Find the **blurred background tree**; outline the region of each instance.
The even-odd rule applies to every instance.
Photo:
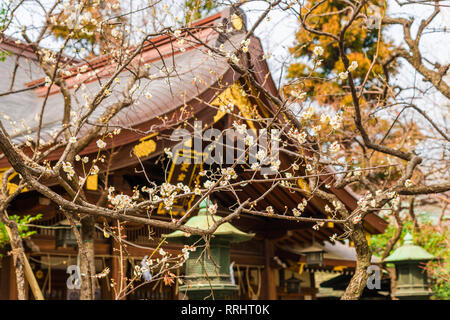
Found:
[[[111,48],[121,44],[124,39],[120,35],[126,26],[127,18],[121,15],[121,5],[119,0],[90,0],[83,2],[72,0],[62,3],[60,10],[49,18],[50,33],[58,39],[66,39],[71,32],[73,33],[72,39],[75,41],[70,42],[67,47],[82,52],[85,50],[87,54],[82,55],[88,58],[108,53]],[[65,9],[71,6],[77,8],[76,15],[71,11]],[[74,25],[78,26],[74,29]]]
[[[220,5],[217,0],[185,0],[185,6],[186,10],[185,21],[186,25],[188,23],[207,16],[216,8]]]
[[[289,51],[296,60],[287,67],[288,84],[283,89],[285,96],[294,99],[303,96],[303,110],[310,106],[329,114],[330,112],[341,116],[344,124],[338,129],[331,129],[325,121],[321,121],[320,112],[310,119],[301,121],[313,123],[318,129],[313,134],[320,143],[328,144],[337,141],[341,147],[335,158],[345,157],[345,163],[353,163],[354,168],[365,168],[389,164],[391,157],[385,154],[365,149],[360,142],[362,141],[354,122],[355,111],[349,86],[345,72],[351,72],[357,91],[364,87],[360,100],[361,113],[368,135],[376,138],[377,142],[406,152],[422,136],[419,125],[411,118],[398,119],[403,113],[394,106],[396,97],[399,93],[400,87],[393,88],[392,78],[398,73],[400,66],[397,59],[392,59],[391,55],[395,47],[392,40],[387,37],[380,21],[387,10],[385,1],[368,1],[359,14],[366,18],[355,21],[346,31],[344,39],[345,53],[355,69],[346,70],[341,60],[338,42],[325,34],[339,35],[344,26],[351,18],[352,12],[344,1],[330,1],[308,0],[298,13],[307,18],[308,27],[313,28],[319,32],[311,32],[300,23],[295,42]],[[368,178],[372,183],[379,184],[397,180],[401,173],[394,168],[387,170],[379,171]],[[360,184],[351,185],[355,191],[361,191]]]

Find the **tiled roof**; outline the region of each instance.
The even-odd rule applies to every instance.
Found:
[[[139,81],[139,88],[133,93],[134,103],[129,107],[118,113],[111,123],[122,126],[131,127],[170,112],[184,105],[188,106],[189,102],[221,79],[226,71],[230,69],[226,59],[214,56],[209,56],[206,49],[193,43],[193,39],[185,38],[185,49],[183,53],[176,43],[167,36],[162,36],[150,41],[153,45],[147,45],[145,51],[139,56],[140,62],[150,65],[150,74],[155,75],[155,79],[143,79]],[[41,110],[48,88],[43,85],[43,75],[39,68],[34,60],[28,59],[26,67],[21,64],[16,80],[16,88],[42,85],[35,89],[0,97],[0,114],[7,114],[16,125],[12,126],[9,121],[4,121],[6,129],[16,143],[24,141],[27,134],[31,135],[38,127],[37,115]],[[63,97],[55,85],[50,90],[44,113],[41,137],[45,140],[49,140],[51,132],[60,128],[63,115]],[[83,112],[84,99],[82,90],[76,90],[75,86],[85,85],[85,92],[91,96],[97,92],[100,87],[100,83],[94,79],[88,80],[88,75],[92,70],[90,66],[87,71],[67,78],[66,81],[72,93],[72,110],[78,114]],[[107,107],[120,100],[122,96],[122,91],[130,75],[130,71],[124,71],[118,77],[120,82],[111,90],[111,94],[89,118],[90,123],[94,123]],[[105,80],[111,73],[112,65],[104,63],[106,57],[99,57],[88,63]],[[217,46],[218,35],[212,28],[203,28],[195,35],[213,47]],[[244,36],[244,33],[236,33],[223,42],[225,47],[228,51],[238,47]],[[14,66],[14,56],[9,56],[6,61],[0,64],[0,73],[10,75]],[[196,24],[211,26],[222,20],[223,15],[230,13],[226,11],[200,21]],[[2,81],[0,85],[0,92],[8,91],[9,81]],[[160,71],[174,70],[169,75],[160,73]],[[31,132],[22,126],[22,121],[31,128]],[[146,92],[151,93],[151,99],[146,98]],[[74,69],[79,71],[80,64]],[[90,128],[86,125],[84,131]]]

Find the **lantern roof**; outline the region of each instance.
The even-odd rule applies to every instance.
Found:
[[[212,205],[212,202],[207,197],[200,203],[198,215],[190,218],[185,224],[186,227],[199,228],[197,229],[206,230],[213,226],[218,221],[223,218],[219,216],[209,213],[209,209]],[[216,240],[222,239],[232,242],[240,242],[247,241],[254,237],[255,233],[246,233],[240,230],[227,221],[219,226],[213,234]],[[195,236],[180,230],[164,235],[170,242],[171,238],[175,242],[182,241],[185,239]]]
[[[71,225],[69,220],[68,219],[64,219],[57,222],[57,223],[52,226],[56,227],[60,227],[67,226],[68,229],[71,228]],[[76,223],[77,228],[78,227],[81,227],[81,224],[80,223]]]
[[[300,252],[304,254],[309,253],[321,252],[325,252],[324,247],[314,242],[313,244],[305,248],[300,250]]]
[[[399,262],[414,261],[426,261],[435,259],[435,256],[434,256],[428,252],[423,248],[414,244],[412,235],[409,232],[404,238],[404,244],[400,247],[395,250],[391,255],[384,260],[385,263]]]

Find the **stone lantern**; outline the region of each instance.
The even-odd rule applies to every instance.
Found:
[[[404,244],[398,248],[388,257],[384,261],[385,264],[389,263],[395,265],[396,273],[395,298],[404,299],[427,299],[431,296],[432,292],[428,285],[427,272],[422,268],[425,263],[431,260],[435,259],[435,257],[419,246],[413,244],[413,237],[408,233],[404,239]]]
[[[165,235],[169,243],[175,243],[187,245],[194,245],[197,249],[191,252],[186,262],[185,279],[185,284],[179,287],[179,292],[185,293],[189,299],[195,300],[212,299],[211,291],[213,292],[215,300],[221,300],[229,298],[238,291],[238,286],[232,283],[230,273],[230,244],[250,240],[255,235],[247,233],[241,231],[227,221],[219,226],[210,238],[209,251],[210,258],[208,258],[208,251],[204,250],[205,246],[205,242],[201,236],[188,234],[182,231],[178,230],[169,234]],[[192,217],[186,222],[185,226],[205,230],[209,229],[215,222],[221,219],[220,216],[209,214],[208,207],[213,203],[207,198],[200,203],[198,215]]]

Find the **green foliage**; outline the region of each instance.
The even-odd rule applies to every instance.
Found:
[[[11,55],[11,53],[7,51],[0,50],[0,61],[3,61],[1,62],[5,61],[6,57],[10,55]]]
[[[393,249],[394,250],[403,244],[403,238],[408,232],[412,234],[414,239],[414,243],[422,247],[440,260],[429,262],[425,268],[428,272],[432,280],[433,286],[433,299],[450,300],[450,261],[449,228],[445,226],[441,228],[435,225],[430,221],[425,221],[420,224],[420,228],[416,230],[412,221],[406,221],[399,241]],[[395,234],[396,229],[391,223],[383,234],[371,236],[371,246],[372,252],[376,255],[380,257],[389,239]]]
[[[16,215],[10,216],[10,219],[16,222],[17,224],[19,233],[21,238],[26,238],[36,233],[36,231],[30,231],[28,225],[32,222],[41,218],[43,214],[37,214],[36,216],[26,215],[22,217],[20,217]],[[0,249],[9,243],[9,237],[6,228],[3,223],[0,222]]]
[[[5,7],[2,6],[5,4],[0,4],[0,32],[2,32],[6,25],[9,20],[7,15],[7,11]],[[10,55],[12,53],[0,49],[0,61],[5,61],[6,57]],[[1,238],[0,240],[1,242]]]
[[[3,29],[8,21],[7,13],[6,8],[2,7],[0,7],[0,30],[4,30]]]
[[[185,21],[187,23],[204,17],[211,13],[212,10],[216,8],[218,4],[216,0],[185,0],[185,6],[186,10]]]
[[[388,242],[393,236],[397,229],[396,227],[391,224],[389,224],[387,228],[383,234],[375,235],[371,235],[370,243],[371,249],[374,255],[381,257]],[[394,250],[403,244],[403,239],[405,235],[409,232],[413,233],[412,230],[415,227],[411,221],[407,221],[404,223],[404,227],[401,234],[400,239],[393,250]]]
[[[0,222],[0,248],[1,248],[8,243],[9,243],[9,239],[6,228],[2,222]]]

